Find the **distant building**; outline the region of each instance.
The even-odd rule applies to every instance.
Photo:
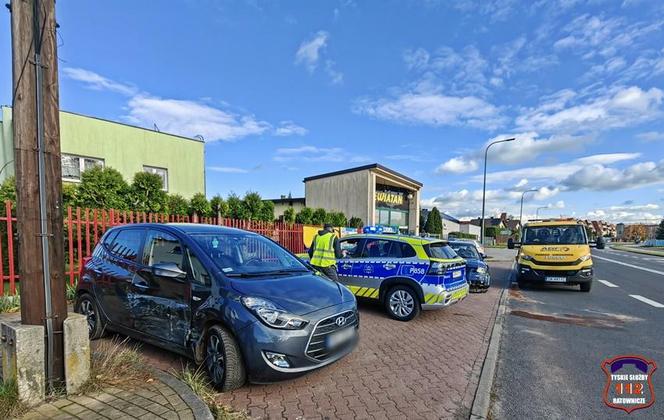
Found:
[[[292,197],[290,193],[287,195],[289,196],[283,195],[278,199],[271,199],[265,201],[270,201],[274,203],[274,214],[275,218],[279,219],[283,216],[286,209],[289,208],[293,208],[296,214],[306,206],[306,201],[304,197]]]
[[[441,217],[443,225],[442,237],[446,239],[448,238],[451,232],[460,232],[460,221],[457,219],[445,213],[441,213]]]
[[[625,224],[623,223],[620,223],[616,224],[616,239],[622,240],[624,237],[625,228]]]
[[[481,227],[473,224],[469,221],[461,221],[460,224],[460,232],[471,235],[475,235],[475,239],[480,239]]]
[[[204,141],[198,139],[169,134],[102,119],[61,111],[60,116],[60,123],[62,178],[64,182],[78,183],[84,171],[95,166],[111,167],[119,171],[127,182],[131,182],[135,173],[143,171],[159,175],[162,179],[165,191],[189,198],[196,193],[205,193]],[[12,126],[12,111],[10,107],[2,106],[0,110],[2,117],[0,124],[0,169],[4,168],[0,173],[0,182],[16,173],[13,162],[14,148]]]

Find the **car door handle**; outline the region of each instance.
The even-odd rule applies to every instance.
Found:
[[[383,268],[390,270],[395,268],[396,266],[395,264],[389,263],[385,263],[383,266]]]
[[[201,298],[197,296],[192,296],[192,300],[196,302],[201,301]]]

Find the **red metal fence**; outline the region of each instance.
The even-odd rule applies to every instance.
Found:
[[[210,217],[197,218],[188,216],[172,215],[139,212],[68,207],[64,219],[65,257],[65,275],[69,278],[69,285],[74,285],[77,279],[80,266],[84,258],[90,256],[96,244],[107,229],[114,226],[135,223],[203,223],[238,228],[258,233],[274,240],[294,253],[301,253],[305,251],[303,240],[303,226],[299,224],[291,224],[280,222],[268,222]],[[13,213],[11,201],[5,201],[4,209],[0,209],[0,296],[6,293],[15,294],[19,278],[16,257],[16,217]]]

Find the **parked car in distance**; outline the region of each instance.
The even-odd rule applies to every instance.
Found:
[[[344,237],[339,241],[344,257],[337,261],[339,281],[349,288],[357,297],[377,300],[383,304],[388,314],[394,319],[402,321],[409,321],[415,318],[422,309],[439,309],[459,302],[467,296],[469,287],[465,279],[466,264],[446,242],[438,239],[386,234],[358,234]],[[300,258],[308,259],[308,255],[304,254]]]
[[[484,259],[477,249],[473,242],[469,241],[459,241],[455,240],[449,242],[450,247],[462,258],[466,261],[466,279],[470,287],[470,292],[487,292],[490,286],[490,275],[488,266],[484,261]]]
[[[265,237],[242,230],[201,224],[137,224],[112,228],[104,234],[89,260],[82,266],[74,310],[87,316],[90,338],[99,338],[109,329],[189,357],[205,367],[212,383],[221,390],[233,390],[246,382],[263,383],[290,378],[335,362],[352,351],[357,341],[359,322],[355,297],[347,288],[313,272],[286,249]]]
[[[454,241],[459,242],[463,242],[472,243],[475,247],[477,251],[482,258],[486,258],[486,252],[484,246],[480,244],[480,242],[476,240],[472,239],[455,238]]]

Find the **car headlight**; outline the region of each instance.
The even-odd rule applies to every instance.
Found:
[[[580,256],[580,261],[583,262],[591,259],[591,254],[587,254],[585,255],[581,257]]]
[[[532,261],[534,258],[531,256],[526,254],[522,254],[521,256],[521,260],[522,259],[526,261]]]
[[[267,325],[274,328],[294,330],[303,328],[307,323],[307,321],[280,309],[273,303],[266,299],[255,297],[242,297],[241,300],[244,306],[250,310],[262,320]]]
[[[482,274],[486,274],[487,270],[486,271],[486,267],[478,267],[477,269],[477,273]]]

